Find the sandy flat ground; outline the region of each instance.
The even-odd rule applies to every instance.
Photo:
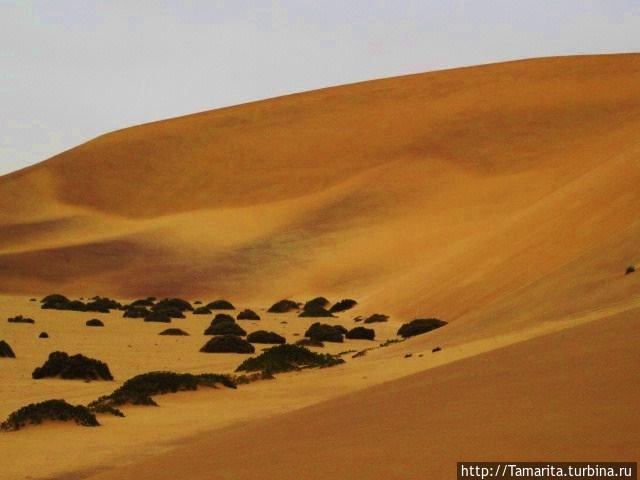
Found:
[[[192,333],[188,338],[157,336],[166,326],[102,314],[44,311],[28,299],[58,292],[75,298],[105,295],[123,300],[150,295],[209,300],[225,298],[261,313],[279,298],[356,298],[360,305],[335,321],[352,327],[354,315],[391,314],[388,324],[375,324],[378,343],[394,336],[399,325],[414,318],[437,317],[450,322],[444,329],[378,350],[330,369],[292,373],[232,390],[214,389],[159,397],[160,408],[126,408],[126,419],[100,416],[103,427],[92,429],[52,424],[0,436],[2,479],[85,478],[99,473],[111,478],[384,478],[452,478],[456,459],[638,459],[638,420],[631,407],[638,404],[638,315],[640,308],[640,273],[623,274],[629,265],[640,265],[640,143],[640,54],[537,59],[392,78],[304,93],[142,125],[107,134],[27,169],[0,178],[0,338],[9,342],[19,358],[0,361],[0,417],[29,402],[61,397],[80,404],[112,391],[121,381],[143,372],[167,369],[180,372],[231,372],[246,355],[201,355],[202,333],[212,316],[193,316],[171,323]],[[82,353],[108,362],[116,382],[32,381],[31,373],[53,350]],[[296,341],[312,320],[266,314],[260,322],[239,322],[249,331],[266,328]],[[367,348],[369,341],[349,341],[323,349],[332,353]],[[36,325],[8,324],[5,319],[19,313],[36,319]],[[92,316],[106,321],[103,329],[83,326]],[[37,339],[39,331],[49,332],[49,340]]]

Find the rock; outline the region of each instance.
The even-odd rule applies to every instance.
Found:
[[[207,353],[255,353],[255,348],[249,342],[236,335],[228,334],[227,335],[217,336],[210,339],[200,350],[200,352]]]
[[[304,335],[312,340],[324,342],[324,341],[331,342],[343,342],[344,327],[325,324],[323,324],[316,322],[309,327]]]
[[[10,323],[21,323],[34,324],[35,322],[36,321],[30,318],[24,317],[22,315],[18,315],[16,316],[8,319],[7,321]]]
[[[259,330],[249,334],[247,337],[247,341],[251,343],[268,344],[282,344],[286,343],[286,339],[282,336],[274,332],[263,330]]]
[[[347,339],[354,339],[375,340],[375,330],[370,328],[362,327],[356,327],[348,331],[345,335]]]
[[[390,316],[382,314],[376,314],[378,313],[374,314],[373,314],[365,319],[364,322],[366,324],[374,323],[387,322]]]
[[[268,312],[273,313],[285,313],[296,310],[300,309],[300,304],[294,301],[284,299],[286,300],[281,300],[272,305],[268,310]]]
[[[15,358],[15,354],[11,347],[6,341],[2,340],[0,340],[0,358]]]
[[[429,318],[427,319],[417,319],[402,325],[398,331],[397,334],[405,338],[423,334],[446,325],[448,323],[441,320],[433,318]]]
[[[330,312],[332,313],[336,313],[348,310],[354,307],[357,303],[355,300],[351,299],[343,299],[336,303],[330,308]]]
[[[180,336],[188,336],[189,334],[185,331],[179,328],[168,328],[159,333],[159,335]]]
[[[97,319],[91,319],[86,322],[86,326],[93,327],[104,327],[104,323],[101,320]]]
[[[212,310],[233,310],[236,308],[229,301],[221,299],[222,300],[217,300],[209,303],[206,307]]]
[[[260,320],[260,316],[254,312],[255,311],[249,309],[245,309],[237,315],[237,319],[240,320]]]
[[[59,377],[63,379],[82,379],[86,381],[97,380],[113,380],[110,370],[106,364],[98,360],[79,354],[71,356],[64,352],[57,351],[50,354],[47,360],[42,366],[35,369],[32,374],[33,379],[40,379],[48,377]]]

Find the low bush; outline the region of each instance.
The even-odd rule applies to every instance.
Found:
[[[286,338],[274,332],[270,331],[263,330],[259,330],[249,334],[247,337],[247,341],[251,343],[266,344],[282,344],[286,343]]]
[[[115,309],[119,309],[123,306],[115,300],[105,297],[100,297],[96,296],[89,302],[85,305],[85,311],[92,312],[96,312],[107,313],[111,310]]]
[[[254,353],[255,349],[252,344],[238,336],[230,334],[217,336],[209,340],[200,350],[200,352],[207,353]]]
[[[15,431],[31,424],[37,425],[47,421],[60,421],[67,422],[72,421],[79,425],[84,426],[92,427],[100,425],[95,416],[87,407],[80,405],[72,405],[63,400],[50,400],[39,403],[30,404],[15,411],[8,416],[7,420],[0,424],[0,430],[9,431]]]
[[[300,309],[300,304],[294,301],[285,299],[277,302],[271,306],[268,310],[268,312],[273,313],[285,313],[296,310]]]
[[[317,297],[313,299],[306,302],[303,307],[303,310],[310,310],[318,308],[326,308],[329,304],[330,303],[328,299],[324,297]]]
[[[97,380],[113,380],[113,378],[107,364],[95,359],[79,354],[71,356],[64,352],[57,351],[51,353],[48,358],[42,366],[35,369],[32,374],[32,378],[39,379],[50,377],[58,377],[64,379],[81,379],[86,381]]]
[[[152,306],[152,310],[177,310],[181,312],[187,311],[191,311],[194,309],[189,302],[183,299],[177,298],[167,298],[158,302]]]
[[[226,300],[221,299],[209,303],[206,307],[212,310],[234,310],[235,308],[232,303]]]
[[[631,265],[629,266],[628,266],[625,272],[625,275],[627,275],[635,272],[636,270],[636,269],[635,265]]]
[[[364,318],[364,323],[367,324],[374,323],[387,322],[390,316],[382,314],[377,314],[377,313],[371,315],[365,319]]]
[[[344,328],[340,326],[324,324],[316,322],[309,327],[304,336],[316,341],[339,342],[343,342]]]
[[[15,358],[15,354],[13,350],[9,344],[5,341],[4,340],[0,340],[0,358]]]
[[[247,332],[234,321],[236,320],[228,321],[224,320],[216,322],[215,318],[209,327],[205,328],[204,335],[225,335],[229,334],[239,336],[246,336]]]
[[[348,310],[354,307],[357,303],[355,300],[351,299],[343,299],[334,304],[330,309],[331,314],[332,313],[336,313]]]
[[[170,329],[166,329],[159,333],[159,335],[180,336],[188,336],[189,334],[185,331],[179,328],[168,328]]]
[[[237,315],[237,319],[240,320],[260,320],[260,316],[252,310],[248,309],[245,309]]]
[[[138,375],[128,380],[120,387],[109,395],[101,397],[88,405],[90,409],[96,409],[113,408],[128,404],[135,405],[145,405],[158,406],[152,397],[156,395],[196,390],[200,386],[214,387],[221,385],[231,388],[236,388],[236,384],[229,376],[225,375],[207,373],[203,374],[189,374],[164,371],[157,371]]]
[[[295,344],[295,345],[308,347],[324,347],[324,343],[320,341],[316,340],[313,340],[309,338],[299,339]]]
[[[447,322],[433,318],[429,318],[427,319],[416,319],[408,323],[403,324],[398,331],[397,334],[405,338],[414,336],[426,333],[443,326],[447,324]]]
[[[18,315],[10,318],[9,317],[7,321],[10,323],[21,323],[34,324],[35,322],[36,321],[31,318],[23,317],[22,315]]]
[[[375,340],[375,330],[370,328],[362,327],[356,327],[348,331],[345,335],[347,339],[354,339]]]
[[[213,312],[210,309],[205,306],[201,306],[196,308],[195,309],[193,312],[194,315],[209,315]]]
[[[154,322],[169,323],[172,321],[170,316],[164,311],[151,311],[144,319],[145,322]]]
[[[42,332],[39,334],[39,338],[49,338],[49,336],[47,332]]]
[[[104,327],[104,323],[101,320],[97,319],[91,319],[86,322],[86,326],[93,327]]]
[[[266,350],[257,357],[252,357],[244,361],[236,370],[249,372],[258,371],[265,371],[270,373],[287,372],[304,368],[323,367],[328,367],[339,364],[344,363],[344,360],[336,356],[328,354],[320,354],[313,352],[302,346],[296,345],[285,344],[273,347]]]
[[[127,308],[124,312],[123,317],[126,318],[145,318],[151,314],[151,311],[145,307],[141,306],[132,306]]]
[[[317,305],[314,305],[304,310],[297,316],[302,317],[318,318],[323,317],[334,317],[334,315],[325,308]]]

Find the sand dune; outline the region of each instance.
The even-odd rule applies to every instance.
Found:
[[[198,354],[208,317],[173,321],[194,334],[180,339],[157,337],[160,327],[120,318],[120,314],[96,315],[108,323],[104,330],[88,332],[84,314],[41,310],[26,298],[56,292],[77,296],[107,295],[130,299],[143,295],[176,295],[207,300],[223,297],[261,312],[278,298],[354,297],[360,305],[336,321],[350,327],[356,314],[390,313],[391,322],[377,326],[380,341],[393,337],[402,321],[434,315],[450,322],[444,329],[369,353],[332,369],[288,374],[231,391],[206,391],[162,397],[160,409],[130,408],[125,419],[103,418],[104,426],[94,430],[55,425],[0,436],[0,447],[11,461],[2,466],[5,478],[23,479],[27,461],[31,477],[80,479],[104,472],[95,478],[455,478],[455,461],[462,459],[637,460],[640,428],[633,410],[639,399],[637,340],[640,274],[624,275],[627,265],[640,263],[640,143],[640,54],[537,59],[393,78],[309,92],[147,124],[107,134],[33,167],[0,178],[0,337],[16,347],[14,367],[0,370],[2,416],[25,403],[58,396],[82,403],[113,390],[113,384],[78,384],[70,393],[67,381],[33,382],[29,373],[53,348],[85,353],[108,361],[118,382],[145,371],[163,368],[185,372],[232,371],[243,357]],[[282,332],[291,342],[311,321],[267,314],[259,326]],[[37,319],[35,327],[8,325],[2,319],[22,312]],[[365,340],[327,347],[330,352],[366,348]],[[58,435],[85,448],[70,455]],[[35,338],[40,329],[52,333],[48,344]]]

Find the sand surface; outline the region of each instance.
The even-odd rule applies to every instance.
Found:
[[[72,296],[108,295],[122,300],[151,295],[205,300],[228,298],[239,308],[253,308],[265,317],[259,322],[240,322],[249,331],[266,328],[296,341],[312,320],[263,313],[274,301],[287,297],[302,301],[318,295],[359,300],[358,308],[341,314],[337,322],[350,327],[356,314],[389,313],[390,322],[376,325],[378,346],[409,319],[434,316],[450,322],[444,329],[365,354],[331,369],[293,373],[231,390],[219,388],[157,397],[160,408],[125,407],[126,419],[100,416],[103,427],[92,429],[52,424],[0,436],[2,479],[51,478],[73,480],[101,474],[109,478],[454,478],[457,459],[533,459],[638,460],[638,398],[640,273],[624,275],[627,265],[640,264],[640,81],[640,54],[538,59],[393,78],[305,93],[143,125],[105,135],[33,167],[0,178],[0,338],[9,342],[19,358],[0,361],[0,418],[26,403],[58,397],[82,404],[108,392],[132,375],[160,369],[188,372],[230,372],[247,356],[199,354],[211,316],[193,316],[171,323],[192,333],[189,337],[161,337],[156,334],[167,326],[105,314],[46,311],[28,299],[56,292]],[[30,373],[55,349],[106,360],[116,378],[114,382],[33,381]],[[323,349],[332,353],[366,348],[371,342],[349,341]],[[19,313],[36,319],[36,325],[7,324],[5,319]],[[83,322],[93,317],[105,320],[105,328],[90,329]],[[49,340],[37,339],[39,331],[49,332]]]

